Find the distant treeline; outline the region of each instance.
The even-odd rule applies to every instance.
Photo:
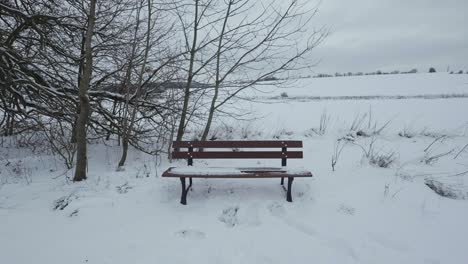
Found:
[[[396,70],[388,72],[383,71],[379,70],[374,72],[349,72],[341,73],[337,72],[334,74],[320,73],[313,76],[306,76],[308,77],[317,78],[338,77],[354,76],[373,75],[379,75],[400,74],[411,74],[418,73],[418,69],[411,69],[413,70],[405,71],[400,71]],[[464,74],[463,70],[458,70],[460,71],[450,71],[450,74]],[[430,73],[434,73],[436,72],[435,68],[431,67],[428,71]],[[466,71],[466,74],[468,74],[468,71]]]
[[[450,74],[463,74],[463,70],[459,70],[457,73],[457,71],[453,72],[455,71],[450,71]],[[466,74],[468,74],[468,71],[466,71]]]

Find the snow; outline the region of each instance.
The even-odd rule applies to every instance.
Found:
[[[174,167],[170,169],[170,172],[174,174],[191,175],[207,175],[208,179],[210,175],[215,175],[219,176],[228,175],[236,175],[254,172],[278,172],[288,174],[295,174],[299,175],[302,174],[306,174],[309,172],[304,168],[278,167],[257,167],[259,168],[252,167],[248,168],[228,167],[217,167],[195,166],[186,166],[182,167]]]
[[[234,121],[227,118],[215,125],[223,139],[241,138],[242,130],[254,139],[303,139],[304,159],[288,161],[288,167],[311,170],[315,177],[295,179],[293,186],[293,203],[287,203],[279,179],[225,179],[221,180],[195,179],[185,207],[180,204],[180,181],[175,178],[161,178],[161,173],[170,167],[185,168],[185,161],[170,163],[164,157],[158,158],[132,150],[125,171],[116,171],[121,148],[108,144],[92,144],[89,149],[89,180],[73,184],[67,178],[72,176],[73,170],[67,172],[59,159],[9,143],[10,138],[3,139],[0,149],[0,263],[100,263],[124,264],[133,263],[422,263],[466,263],[468,259],[467,243],[468,233],[468,200],[442,197],[426,186],[426,182],[431,180],[454,187],[467,194],[468,150],[457,155],[468,142],[468,98],[447,99],[369,100],[290,101],[274,104],[267,102],[242,103],[254,116],[263,118],[249,121]],[[383,94],[464,93],[468,87],[468,75],[461,76],[438,73],[433,75],[423,74],[316,79],[299,80],[319,90],[285,88],[270,90],[271,95],[285,89],[293,89],[297,95],[345,94]],[[281,160],[195,160],[195,167],[278,167]],[[373,141],[376,153],[397,152],[397,160],[388,169],[371,166],[362,153]],[[384,124],[390,119],[390,124],[374,138],[357,136],[349,127],[358,115],[367,115],[359,128],[372,133],[372,123]],[[340,137],[346,144],[333,173],[330,165],[335,143]],[[310,131],[319,127],[320,116],[325,110],[330,117],[329,126],[322,136]],[[221,133],[226,124],[236,128],[231,132]],[[448,155],[426,162],[430,158],[450,151]],[[410,138],[398,136],[404,129]],[[372,119],[368,120],[370,108]]]
[[[422,73],[420,74],[404,74],[357,76],[343,77],[319,78],[307,78],[299,79],[294,82],[288,82],[275,92],[274,96],[279,96],[281,92],[287,92],[288,96],[368,96],[370,95],[389,96],[402,95],[400,96],[443,94],[468,94],[467,74],[428,73]],[[256,93],[257,96],[271,96],[272,85],[264,85],[259,88],[261,92]]]

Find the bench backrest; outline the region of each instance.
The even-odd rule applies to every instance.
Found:
[[[187,159],[189,165],[192,165],[193,159],[282,159],[282,166],[286,166],[286,159],[299,159],[303,158],[303,152],[298,150],[290,151],[287,149],[292,148],[302,148],[302,141],[280,140],[269,141],[174,141],[172,146],[174,150],[172,154],[172,159]],[[266,151],[250,150],[248,151],[244,149],[251,149],[254,148],[279,148],[279,150],[270,150]],[[230,149],[226,150],[207,151],[207,149]]]

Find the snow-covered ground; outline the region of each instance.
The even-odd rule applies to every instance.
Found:
[[[195,179],[193,189],[188,195],[188,206],[179,205],[180,183],[178,179],[160,178],[161,173],[171,165],[165,157],[153,157],[132,150],[125,171],[115,171],[120,152],[119,146],[95,144],[90,147],[89,180],[79,183],[68,182],[73,171],[65,171],[59,159],[43,154],[34,154],[27,148],[8,147],[8,138],[0,151],[0,263],[219,263],[467,263],[468,217],[468,149],[461,150],[468,142],[468,98],[437,99],[363,100],[281,100],[269,98],[286,91],[290,96],[395,95],[468,94],[468,75],[439,74],[422,74],[303,79],[286,88],[261,87],[265,93],[249,93],[250,98],[261,98],[258,102],[241,102],[235,107],[249,110],[251,119],[241,121],[224,118],[214,128],[218,138],[229,139],[246,137],[250,139],[298,139],[304,141],[304,159],[287,161],[289,167],[303,167],[312,171],[315,177],[294,180],[293,189],[293,203],[287,203],[278,179]],[[441,197],[425,185],[432,179],[457,194],[455,199]],[[373,148],[374,158],[392,156],[393,162],[385,169],[371,164],[364,154]],[[229,161],[229,166],[278,166],[280,161],[262,160],[258,161]],[[333,172],[330,163],[337,144],[344,147]],[[195,161],[197,165],[224,166],[225,160]],[[325,130],[320,131],[320,120],[323,115],[327,121]],[[377,132],[384,125],[383,131],[368,137],[362,135]],[[175,163],[185,167],[184,160]]]
[[[257,93],[258,96],[279,96],[281,92],[287,92],[289,96],[372,96],[370,95],[390,96],[401,95],[401,96],[441,94],[468,94],[468,78],[466,74],[428,73],[422,73],[418,74],[403,74],[356,76],[344,77],[320,78],[306,78],[286,83],[283,89],[271,95],[271,87],[265,85],[260,88],[266,94]]]

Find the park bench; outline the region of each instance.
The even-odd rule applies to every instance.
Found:
[[[302,141],[296,141],[277,140],[273,141],[174,141],[172,145],[173,150],[172,155],[172,159],[187,159],[188,167],[172,167],[166,170],[161,177],[169,177],[180,178],[182,187],[181,204],[186,205],[186,198],[192,184],[192,178],[281,178],[281,184],[286,191],[286,197],[288,202],[292,202],[291,188],[294,178],[299,177],[312,177],[312,173],[306,170],[290,168],[286,167],[287,163],[287,159],[299,159],[303,158],[303,152],[298,150],[289,151],[292,149],[302,148]],[[201,167],[193,166],[193,159],[281,159],[281,167],[258,167],[238,168],[216,167]],[[284,188],[284,178],[288,178],[288,188]],[[280,150],[259,151],[254,149],[276,149]],[[186,188],[186,179],[189,178],[189,184]],[[214,151],[209,151],[209,149],[217,149]]]

